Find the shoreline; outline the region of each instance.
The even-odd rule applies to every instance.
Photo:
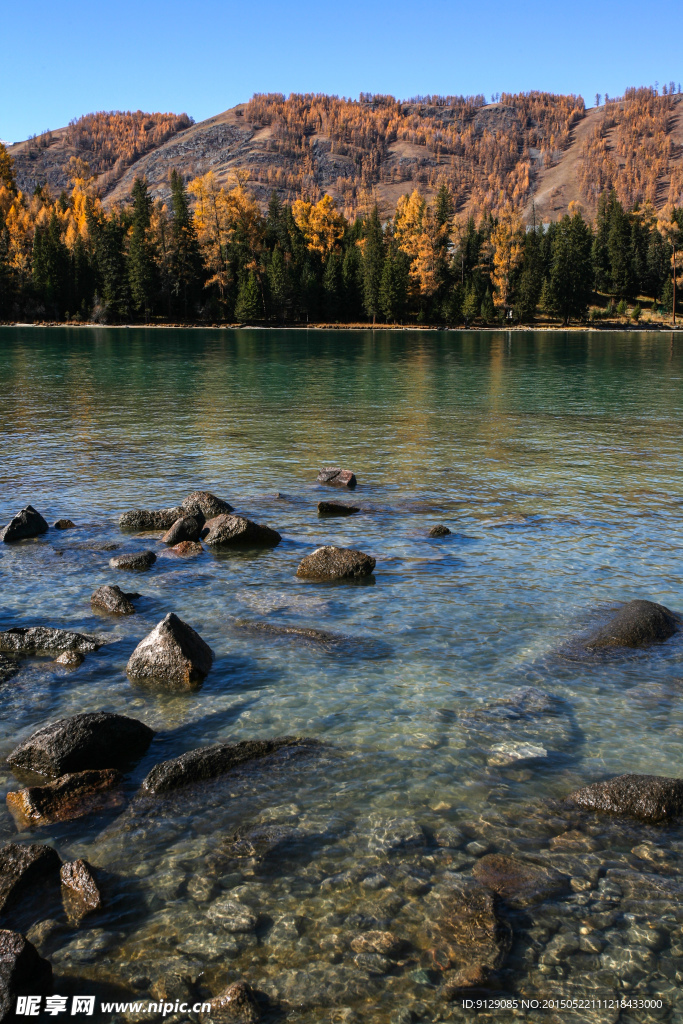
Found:
[[[617,321],[602,322],[598,324],[579,324],[561,325],[546,323],[535,325],[479,325],[470,327],[428,324],[423,325],[340,323],[291,324],[231,323],[135,323],[103,324],[92,322],[57,321],[25,322],[0,322],[0,328],[73,328],[131,330],[181,330],[234,330],[291,331],[346,331],[421,332],[474,333],[547,332],[552,333],[572,331],[577,332],[671,333],[683,331],[683,317],[682,322],[674,325],[644,323],[632,325]]]

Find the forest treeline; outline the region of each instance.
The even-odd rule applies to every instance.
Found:
[[[453,324],[533,323],[539,313],[565,322],[586,318],[597,291],[621,312],[644,296],[663,309],[672,309],[674,281],[672,266],[683,229],[683,208],[669,207],[658,215],[647,202],[627,212],[614,190],[601,194],[594,228],[576,208],[557,222],[526,228],[512,203],[478,217],[457,213],[452,192],[443,182],[432,204],[416,189],[400,198],[394,217],[383,222],[376,204],[348,221],[328,194],[315,202],[299,199],[288,206],[274,192],[265,213],[239,175],[231,188],[219,186],[212,172],[186,183],[176,170],[170,174],[170,204],[153,201],[145,179],[136,178],[129,204],[106,211],[97,193],[97,180],[83,161],[71,158],[72,189],[54,198],[44,186],[27,197],[16,188],[11,157],[0,144],[0,318],[6,320],[79,320],[105,323],[155,321],[299,323],[304,322],[386,322]]]

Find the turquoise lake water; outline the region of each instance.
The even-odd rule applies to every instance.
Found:
[[[20,834],[19,841],[51,841],[64,859],[85,856],[104,878],[106,910],[73,930],[53,907],[47,925],[26,920],[64,991],[118,991],[126,998],[210,998],[241,976],[259,990],[273,1020],[407,1023],[475,1018],[459,999],[447,1000],[425,936],[437,896],[455,871],[467,876],[483,851],[503,851],[552,865],[552,838],[577,825],[557,817],[556,806],[574,788],[622,772],[682,775],[683,643],[680,634],[664,644],[599,659],[575,657],[570,643],[621,602],[644,597],[683,613],[683,337],[662,334],[49,329],[0,327],[0,522],[31,502],[48,521],[69,517],[78,525],[0,551],[0,627],[40,625],[111,634],[112,641],[72,672],[45,659],[29,659],[3,689],[0,723],[1,756],[43,723],[83,711],[112,710],[142,719],[159,733],[127,783],[125,804],[102,814]],[[522,913],[508,911],[515,938],[496,991],[541,998],[592,991],[662,1001],[662,1007],[539,1013],[538,1020],[682,1020],[683,940],[681,898],[610,893],[610,870],[658,874],[657,860],[632,853],[644,843],[667,852],[666,878],[683,880],[683,834],[676,828],[620,827],[584,822],[593,860],[554,866],[586,884]],[[126,509],[167,507],[197,489],[212,491],[248,517],[281,531],[282,544],[266,552],[166,558],[159,535],[122,535],[117,519]],[[327,743],[323,756],[244,773],[153,808],[135,801],[138,783],[154,763],[207,743],[284,734],[312,736]],[[132,649],[171,610],[190,624],[216,652],[214,667],[199,691],[174,695],[133,687],[124,673]],[[300,559],[322,543],[358,548],[378,559],[374,577],[357,584],[314,584],[294,577]],[[210,859],[225,836],[266,825],[281,828],[282,841],[263,855],[234,859],[221,875]],[[316,502],[345,496],[315,481],[321,465],[353,468],[360,514],[344,519],[318,519]],[[367,970],[348,943],[373,926],[404,937],[411,951],[387,969]],[[502,721],[486,713],[530,685],[554,697],[558,712],[546,719]],[[120,620],[94,614],[88,598],[104,582],[141,592],[137,615]],[[237,934],[217,928],[212,906],[229,895],[259,917],[255,931]],[[108,568],[111,544],[120,552],[152,548],[160,556],[150,571],[133,576]],[[343,638],[326,644],[244,629],[244,622],[323,629]],[[18,835],[3,798],[0,825],[3,843]],[[547,952],[557,935],[575,936],[562,957]],[[447,826],[462,830],[461,844],[438,839]],[[453,532],[438,541],[426,533],[441,522]],[[18,784],[4,767],[0,797]],[[504,1009],[479,1020],[519,1019]],[[606,903],[615,919],[599,928]],[[581,927],[600,937],[590,948]]]

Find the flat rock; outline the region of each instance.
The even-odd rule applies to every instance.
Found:
[[[653,823],[670,820],[679,817],[683,811],[683,780],[672,778],[632,774],[626,774],[607,781],[599,782],[576,790],[567,797],[567,802],[588,810],[634,818]]]
[[[451,530],[443,524],[439,524],[431,528],[428,532],[428,536],[431,538],[439,538],[444,537],[451,534]]]
[[[89,913],[102,909],[102,899],[91,865],[82,858],[74,861],[63,863],[60,870],[60,878],[62,886],[65,909],[69,918],[77,922]]]
[[[132,603],[132,598],[140,595],[125,593],[116,585],[103,585],[93,592],[91,596],[91,605],[94,610],[101,611],[114,615],[128,615],[135,614],[135,608]]]
[[[0,849],[0,912],[3,912],[32,887],[45,881],[56,879],[59,871],[60,861],[59,855],[52,847],[41,844],[22,845],[13,843],[8,843]]]
[[[21,995],[49,995],[52,991],[52,968],[49,962],[41,957],[33,945],[20,933],[5,929],[0,929],[0,1023],[17,1019],[14,1013],[17,997]]]
[[[105,640],[97,636],[47,627],[15,627],[0,633],[0,651],[13,652],[22,655],[46,655],[57,654],[63,651],[75,651],[81,654],[94,652],[104,645]]]
[[[357,513],[361,510],[359,507],[331,501],[322,501],[318,503],[317,509],[319,517],[349,516]]]
[[[639,647],[668,639],[676,632],[681,622],[677,615],[664,606],[645,600],[634,600],[623,605],[601,629],[585,642],[587,650],[624,647]]]
[[[139,509],[131,510],[122,514],[119,520],[119,526],[121,530],[129,532],[140,532],[150,530],[168,530],[178,518],[186,513],[180,506],[154,511]]]
[[[9,791],[5,799],[20,832],[31,825],[45,825],[57,821],[71,820],[101,808],[111,794],[111,790],[119,786],[122,776],[116,768],[69,773],[45,785],[27,787],[18,791]]]
[[[80,714],[57,721],[38,730],[16,747],[6,760],[13,769],[24,769],[55,778],[69,773],[108,768],[123,768],[145,752],[154,734],[153,730],[143,723],[125,716],[103,712]]]
[[[448,973],[445,980],[457,988],[475,988],[488,983],[504,963],[512,943],[512,929],[499,913],[496,896],[475,880],[463,879],[457,881],[430,909],[426,931],[432,943],[432,954],[436,968]]]
[[[339,467],[323,467],[319,473],[317,478],[317,482],[351,489],[355,488],[357,481],[354,473]]]
[[[195,491],[186,497],[181,504],[184,514],[192,516],[201,516],[206,520],[224,514],[228,514],[233,512],[233,508],[228,502],[218,498],[209,492],[203,491]]]
[[[162,538],[162,542],[170,546],[173,546],[181,542],[194,541],[198,541],[205,522],[204,515],[193,516],[187,515],[178,519]]]
[[[49,528],[47,523],[41,515],[31,505],[27,505],[23,510],[13,517],[9,524],[0,531],[0,542],[9,543],[38,536],[46,532]]]
[[[265,757],[285,747],[313,748],[319,745],[316,740],[293,737],[282,737],[273,739],[241,741],[235,744],[217,744],[192,750],[178,757],[155,765],[143,781],[141,789],[143,793],[160,794],[173,791],[181,787],[194,783],[214,779],[242,765]]]
[[[253,991],[247,982],[240,980],[229,985],[221,994],[210,1001],[210,1011],[201,1020],[217,1024],[257,1024],[261,1019],[261,1013]]]
[[[76,524],[72,520],[68,519],[58,519],[53,525],[54,529],[64,530],[69,529],[76,528]]]
[[[193,557],[202,553],[204,550],[200,542],[187,541],[183,541],[169,548],[167,553],[175,556],[184,557]]]
[[[301,578],[324,580],[331,580],[364,577],[373,573],[376,563],[374,558],[358,550],[342,548],[331,546],[325,546],[317,549],[309,555],[304,557],[300,563],[296,575]]]
[[[156,554],[149,550],[140,552],[126,553],[114,557],[110,559],[109,564],[111,568],[132,571],[144,571],[150,568],[156,562]]]
[[[171,689],[187,690],[196,688],[210,671],[214,657],[211,649],[193,629],[173,613],[169,613],[137,646],[129,659],[126,670],[130,680],[157,683]]]
[[[208,520],[202,531],[202,537],[209,546],[232,547],[275,547],[281,542],[281,535],[276,531],[268,527],[257,524],[243,517],[227,514],[223,514]]]
[[[512,906],[522,907],[530,905],[567,891],[569,886],[569,878],[554,869],[534,864],[499,854],[487,854],[476,861],[473,871],[474,877],[487,888],[500,895]]]

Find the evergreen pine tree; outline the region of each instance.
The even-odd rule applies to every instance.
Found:
[[[38,295],[43,302],[48,314],[61,319],[65,312],[68,298],[70,253],[61,238],[61,226],[54,209],[46,227],[37,231],[34,238],[32,266],[33,285]]]
[[[481,303],[477,295],[476,290],[471,282],[466,289],[462,305],[462,315],[467,326],[479,315]]]
[[[280,247],[276,245],[268,264],[267,276],[271,310],[280,322],[285,320],[287,307],[291,300],[291,286],[285,260]]]
[[[128,257],[128,272],[133,308],[147,318],[154,307],[158,286],[154,248],[149,238],[149,230],[151,221],[152,203],[146,179],[136,177],[131,194],[133,199],[132,224]]]
[[[342,282],[342,258],[338,252],[334,251],[329,254],[326,263],[322,282],[323,290],[323,301],[325,318],[332,322],[336,322],[339,318],[341,310]]]
[[[237,320],[249,322],[262,319],[263,313],[261,294],[256,276],[253,272],[249,272],[243,279],[241,283],[235,308],[235,316]]]
[[[363,317],[363,274],[362,259],[359,247],[355,244],[355,240],[351,238],[347,247],[342,264],[343,302],[343,319],[349,322],[356,322]]]
[[[592,236],[590,226],[582,219],[580,212],[571,217],[566,214],[558,224],[553,244],[553,251],[549,285],[552,304],[562,318],[565,326],[571,318],[583,317],[586,313],[593,286],[593,269],[591,260]]]
[[[490,289],[487,288],[481,303],[480,310],[481,318],[484,324],[489,324],[494,320],[495,312],[493,301]]]
[[[409,283],[409,258],[393,243],[385,259],[381,278],[379,302],[382,313],[388,322],[402,322],[406,314]]]
[[[176,311],[185,319],[192,313],[200,294],[203,282],[202,261],[186,190],[182,176],[174,169],[171,175],[171,199],[173,215],[170,250],[171,287]]]
[[[377,315],[381,314],[380,299],[380,291],[384,258],[384,249],[383,234],[377,205],[375,204],[365,227],[364,236],[363,261],[363,299],[366,314],[371,317],[374,325]]]

